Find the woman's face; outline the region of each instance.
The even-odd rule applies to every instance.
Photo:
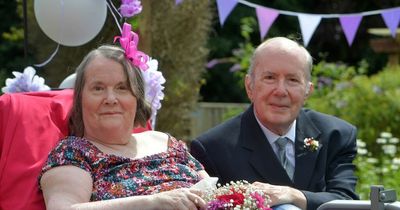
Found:
[[[84,78],[85,80],[84,86],[82,92],[82,113],[84,125],[84,136],[90,139],[95,140],[105,139],[109,141],[123,138],[125,136],[130,136],[133,128],[137,104],[136,98],[131,91],[127,77],[124,73],[123,66],[119,63],[113,60],[100,56],[96,56],[87,67]]]

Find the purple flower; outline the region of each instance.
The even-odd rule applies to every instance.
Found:
[[[226,203],[219,200],[213,200],[209,202],[207,206],[207,210],[216,210],[225,209],[224,203],[225,205]]]
[[[158,69],[158,61],[150,58],[147,64],[150,67],[145,71],[141,71],[145,84],[145,97],[147,102],[150,103],[152,110],[152,116],[151,118],[154,123],[154,121],[156,116],[157,110],[161,108],[161,100],[163,100],[164,96],[163,89],[164,91],[164,87],[163,85],[166,81],[162,74]]]
[[[321,77],[318,77],[318,86],[317,84],[318,89],[321,89],[325,87],[330,87],[333,83],[332,79],[328,77],[323,76],[319,76]]]
[[[2,88],[2,92],[5,93],[27,92],[44,91],[51,90],[49,89],[51,88],[44,84],[45,80],[41,77],[35,75],[36,71],[33,67],[26,67],[23,73],[17,72],[16,71],[12,72],[15,77],[16,78],[10,79],[11,78],[6,79],[6,86]]]
[[[230,67],[229,71],[231,72],[235,72],[241,70],[242,68],[240,64],[234,64],[234,65]]]
[[[220,63],[221,62],[217,59],[213,59],[206,64],[206,68],[212,68],[216,65]]]
[[[122,0],[122,2],[120,8],[121,15],[128,18],[138,14],[142,11],[142,8],[140,0]]]
[[[138,1],[136,0],[121,0],[121,4],[130,4],[134,2],[134,1]]]

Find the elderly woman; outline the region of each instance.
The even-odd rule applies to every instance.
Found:
[[[200,196],[202,192],[189,188],[201,179],[208,176],[201,164],[190,155],[184,143],[167,134],[154,131],[132,134],[132,129],[138,125],[144,125],[150,116],[150,108],[146,103],[144,97],[144,85],[140,70],[126,58],[122,49],[115,46],[101,46],[88,54],[76,70],[77,75],[74,90],[74,101],[70,119],[70,131],[72,135],[62,140],[50,154],[39,178],[47,209],[183,209],[201,209],[207,207],[204,201]]]

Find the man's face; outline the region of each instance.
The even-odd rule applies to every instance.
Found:
[[[263,49],[258,52],[253,64],[254,66],[252,75],[247,75],[245,80],[246,90],[249,98],[254,105],[255,114],[263,125],[275,133],[279,135],[286,133],[290,126],[296,118],[305,101],[312,89],[312,84],[306,80],[306,58],[303,51],[299,49],[284,49],[279,48],[275,49]]]

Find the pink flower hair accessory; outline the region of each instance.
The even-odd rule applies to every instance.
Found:
[[[141,69],[143,71],[147,70],[149,68],[147,64],[148,60],[149,60],[149,56],[142,52],[137,49],[137,46],[139,42],[139,36],[131,30],[131,25],[127,23],[124,23],[121,36],[117,36],[113,38],[115,43],[118,39],[121,46],[125,51],[126,56],[132,63],[134,65]]]

